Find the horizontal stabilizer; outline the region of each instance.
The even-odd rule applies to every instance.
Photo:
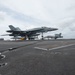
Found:
[[[10,34],[2,34],[4,35],[0,35],[3,36],[8,36]]]

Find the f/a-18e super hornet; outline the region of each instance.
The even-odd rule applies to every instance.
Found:
[[[12,33],[8,35],[10,36],[14,36],[14,38],[18,36],[20,36],[24,38],[24,39],[28,39],[26,38],[30,39],[28,40],[35,39],[36,36],[40,35],[41,32],[42,34],[42,39],[43,37],[43,33],[45,32],[59,30],[56,28],[51,28],[45,27],[35,28],[28,30],[23,31],[19,28],[17,26],[17,28],[12,25],[9,25],[9,28],[12,30],[7,30],[6,32]]]

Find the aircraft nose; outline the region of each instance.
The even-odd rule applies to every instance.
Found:
[[[58,30],[58,28],[54,28],[53,30]]]
[[[47,30],[51,31],[58,30],[58,28],[50,28]]]

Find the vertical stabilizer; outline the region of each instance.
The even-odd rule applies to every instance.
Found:
[[[9,25],[9,28],[14,31],[16,31],[16,29],[13,25]]]
[[[59,33],[59,36],[61,36],[61,33]]]

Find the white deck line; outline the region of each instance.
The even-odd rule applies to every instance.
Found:
[[[5,55],[0,55],[4,58],[0,58],[3,59],[5,58]]]
[[[33,47],[37,49],[48,51],[46,50],[48,49],[37,47]]]
[[[33,47],[36,49],[48,51],[59,49],[71,46],[75,45],[75,44],[68,44],[70,45],[61,46],[49,49],[38,47]]]
[[[0,63],[0,67],[6,66],[8,64],[6,63]]]
[[[68,45],[62,46],[49,49],[49,51],[52,50],[59,49],[71,46],[75,45],[75,44],[70,44]]]

